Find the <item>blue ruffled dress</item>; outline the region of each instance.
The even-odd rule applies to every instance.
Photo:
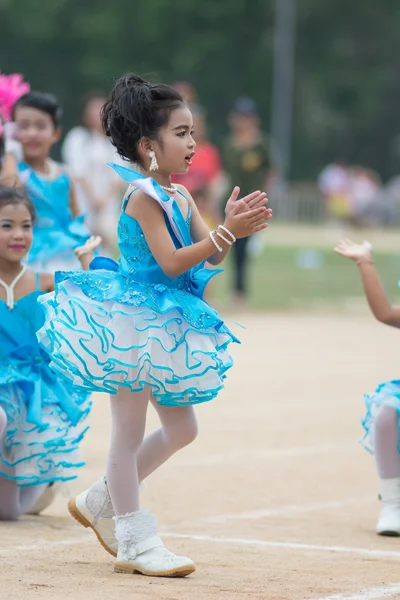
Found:
[[[380,383],[373,394],[365,394],[366,413],[361,422],[365,432],[361,442],[363,445],[369,452],[374,453],[374,425],[377,414],[381,406],[390,406],[396,410],[400,414],[400,380],[393,380],[381,383]],[[399,418],[399,453],[400,451],[400,416]]]
[[[0,476],[16,481],[21,486],[76,479],[78,468],[84,465],[78,451],[79,445],[88,428],[85,419],[90,411],[91,404],[88,393],[76,389],[68,382],[61,379],[49,367],[50,359],[39,345],[35,333],[44,324],[44,314],[37,301],[44,292],[39,291],[39,283],[37,279],[37,290],[18,300],[13,309],[8,308],[7,303],[0,299],[0,407],[5,411],[7,418],[6,430],[0,441]]]
[[[165,274],[154,259],[138,222],[125,213],[128,197],[124,202],[118,225],[119,246],[121,255],[119,263],[100,257],[94,259],[89,272],[56,273],[56,291],[39,299],[46,312],[46,323],[38,333],[41,344],[50,355],[52,368],[75,385],[85,390],[107,392],[114,395],[122,385],[135,393],[149,387],[154,398],[162,405],[187,405],[212,400],[223,386],[227,370],[234,364],[227,348],[230,343],[239,341],[228,329],[219,315],[203,298],[203,292],[210,278],[218,272],[207,269],[201,264],[173,279]],[[177,203],[153,180],[124,167],[112,165],[124,180],[148,194],[162,206],[167,227],[177,249],[192,244],[190,232],[190,211],[186,220]]]
[[[84,215],[73,218],[70,209],[70,199],[71,183],[67,174],[62,169],[55,179],[49,180],[41,176],[24,162],[18,164],[19,177],[26,187],[30,198],[35,207],[37,215],[37,222],[34,228],[34,239],[28,258],[28,264],[34,270],[39,271],[54,272],[61,269],[66,270],[75,270],[80,268],[80,263],[73,253],[74,249],[84,244],[91,235],[84,222]]]

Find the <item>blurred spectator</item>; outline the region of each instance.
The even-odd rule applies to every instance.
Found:
[[[265,134],[260,130],[260,121],[254,101],[250,98],[242,97],[237,100],[229,118],[230,134],[224,147],[223,158],[224,169],[230,180],[232,186],[236,185],[240,187],[240,198],[256,190],[263,190],[267,188],[268,178],[273,174],[270,142]],[[244,300],[247,293],[248,246],[249,238],[238,239],[232,250],[234,265],[234,287],[236,300]]]
[[[196,89],[194,85],[190,81],[186,80],[176,80],[171,86],[179,92],[190,107],[196,106],[198,103],[198,94]]]
[[[122,184],[120,179],[112,169],[107,166],[107,162],[116,162],[121,164],[122,160],[102,130],[100,118],[100,111],[106,99],[102,94],[92,94],[86,98],[81,126],[74,127],[67,135],[62,148],[63,161],[70,167],[71,174],[77,183],[78,199],[82,209],[87,215],[87,224],[93,233],[102,236],[105,250],[112,250],[116,245],[116,226],[120,209],[120,203],[122,192]]]
[[[323,169],[318,179],[319,188],[326,203],[327,212],[330,217],[335,220],[342,221],[348,220],[351,214],[350,177],[349,169],[346,163],[341,159],[337,159]]]
[[[350,188],[350,197],[351,211],[350,220],[353,225],[361,225],[365,224],[365,218],[366,212],[370,210],[372,203],[378,200],[378,195],[381,187],[379,177],[371,170],[356,165],[349,170]]]
[[[193,114],[194,128],[194,138],[196,142],[196,152],[193,158],[192,164],[187,174],[183,175],[177,175],[173,177],[173,182],[183,184],[188,190],[194,199],[203,217],[211,228],[215,226],[215,222],[219,217],[217,204],[219,185],[221,181],[222,171],[220,157],[218,150],[208,139],[208,135],[205,115],[202,109],[198,105],[190,108]]]

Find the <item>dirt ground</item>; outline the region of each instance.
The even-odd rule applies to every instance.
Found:
[[[364,314],[359,316],[243,315],[238,318],[247,328],[239,333],[244,344],[233,349],[236,364],[219,399],[198,409],[200,435],[194,444],[176,456],[148,480],[143,496],[143,505],[156,512],[166,545],[172,550],[188,555],[197,562],[197,570],[190,578],[170,580],[117,574],[113,573],[113,560],[98,544],[93,534],[79,527],[67,514],[66,497],[60,496],[42,517],[27,517],[16,523],[0,523],[0,600],[120,600],[206,600],[216,597],[222,600],[363,600],[400,597],[400,540],[378,537],[374,531],[379,507],[373,459],[357,442],[362,433],[360,421],[363,411],[363,393],[374,389],[376,383],[399,376],[399,332],[381,326]],[[82,490],[103,473],[109,435],[109,415],[107,397],[97,396],[91,420],[92,427],[82,449],[87,462],[78,481],[70,485],[70,494]],[[149,428],[157,426],[154,413],[150,413]]]

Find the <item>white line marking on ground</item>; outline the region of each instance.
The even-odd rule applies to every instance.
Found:
[[[400,551],[394,551],[374,549],[356,548],[344,546],[327,546],[312,544],[307,544],[288,542],[278,542],[254,539],[231,538],[192,534],[187,534],[168,532],[161,535],[173,539],[186,539],[196,541],[202,541],[223,544],[254,546],[269,548],[277,548],[297,550],[323,551],[335,553],[344,553],[353,554],[371,557],[400,559]],[[66,540],[49,541],[40,540],[33,544],[12,546],[5,548],[3,547],[0,552],[0,557],[13,555],[21,552],[40,551],[46,548],[52,548],[95,543],[94,538],[89,534]]]
[[[383,587],[374,588],[362,590],[358,593],[352,594],[338,594],[334,595],[326,596],[322,598],[314,599],[307,599],[310,600],[381,600],[382,598],[386,598],[397,597],[400,593],[400,584],[394,584],[389,586]]]
[[[33,544],[12,546],[0,549],[0,557],[13,555],[25,551],[40,551],[44,549],[51,548],[55,548],[64,546],[68,546],[77,545],[85,543],[94,541],[94,538],[89,535],[81,536],[72,539],[52,541],[40,540]]]
[[[379,558],[391,558],[396,559],[400,558],[400,551],[392,551],[375,549],[355,548],[344,546],[328,546],[312,544],[307,544],[288,542],[278,542],[254,539],[231,538],[192,534],[168,533],[163,533],[162,536],[177,539],[187,539],[197,541],[204,541],[221,544],[242,545],[249,545],[270,548],[277,548],[299,550],[322,551],[337,553],[346,553]]]
[[[173,459],[166,464],[170,467],[190,467],[215,466],[228,463],[243,463],[252,460],[268,460],[288,457],[314,455],[317,457],[322,454],[341,454],[359,450],[357,444],[348,444],[344,445],[319,446],[311,447],[304,446],[272,449],[263,451],[249,452],[245,451],[241,452],[208,454],[200,458],[192,457]]]
[[[333,508],[340,508],[354,502],[359,502],[359,500],[353,499],[347,499],[349,500],[337,501],[330,501],[304,505],[292,505],[282,506],[278,508],[266,509],[262,509],[248,512],[213,516],[204,518],[201,521],[212,523],[223,523],[229,520],[253,520],[271,517],[284,517],[293,514],[312,512]]]

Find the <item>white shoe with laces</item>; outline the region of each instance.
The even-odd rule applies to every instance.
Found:
[[[400,476],[399,478],[383,479],[380,480],[382,506],[377,525],[377,534],[384,536],[396,537],[400,536]]]
[[[115,529],[114,512],[105,477],[101,477],[98,481],[89,488],[74,498],[71,498],[68,504],[68,508],[71,515],[75,520],[86,528],[91,528],[97,537],[100,543],[106,551],[115,557],[118,551],[118,543],[115,536]]]
[[[118,555],[114,570],[119,573],[139,574],[157,577],[184,577],[195,571],[195,565],[189,558],[175,555],[165,548],[161,539],[158,535],[155,517],[144,510],[122,516],[116,517],[116,535],[118,542]]]

